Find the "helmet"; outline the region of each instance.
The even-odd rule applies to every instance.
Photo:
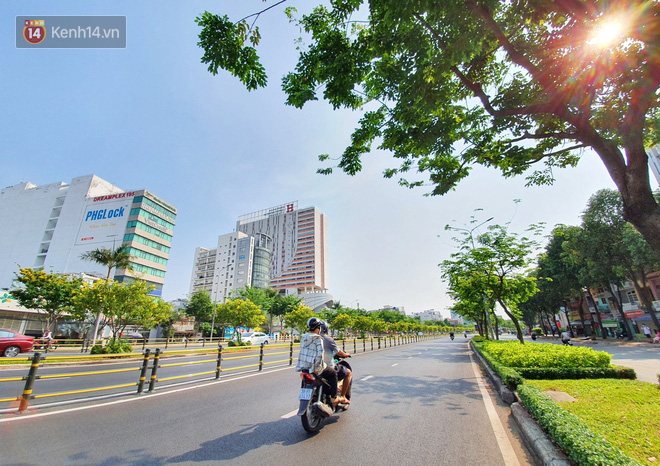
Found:
[[[321,322],[318,318],[314,317],[311,317],[307,322],[307,326],[310,331],[314,331],[315,330],[321,326]]]
[[[320,333],[323,334],[328,334],[329,330],[329,324],[325,321],[321,321],[320,328],[321,328]]]

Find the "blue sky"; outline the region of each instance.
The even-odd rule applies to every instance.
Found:
[[[549,228],[558,223],[577,224],[589,197],[599,189],[615,187],[600,161],[594,154],[586,154],[577,168],[558,171],[555,186],[526,188],[524,178],[504,180],[496,171],[479,168],[454,191],[442,197],[424,197],[424,188],[409,190],[381,177],[382,171],[392,163],[390,154],[376,150],[364,159],[364,172],[352,177],[339,173],[328,176],[316,175],[318,153],[341,154],[360,113],[333,110],[325,102],[315,102],[301,110],[285,106],[279,78],[295,65],[297,55],[293,41],[299,34],[285,19],[281,5],[258,19],[263,39],[258,51],[269,73],[269,86],[251,93],[225,72],[213,77],[200,61],[202,50],[196,46],[199,29],[193,20],[206,9],[238,20],[270,4],[255,0],[198,2],[66,1],[1,2],[0,53],[0,188],[27,181],[43,185],[93,173],[126,190],[147,189],[179,209],[163,295],[166,300],[187,297],[195,246],[214,247],[218,236],[234,230],[237,216],[296,200],[300,207],[317,206],[329,219],[329,292],[347,306],[375,309],[384,305],[403,306],[410,313],[433,308],[447,316],[450,303],[437,266],[454,251],[451,234],[443,229],[446,224],[464,228],[476,208],[479,220],[494,217],[493,223],[512,222],[512,230],[521,232],[531,223],[545,222]],[[15,15],[119,15],[127,17],[127,49],[54,49],[28,50],[15,48]]]

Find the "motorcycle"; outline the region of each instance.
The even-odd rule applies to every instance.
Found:
[[[450,333],[450,338],[453,342],[454,338],[454,333]]]
[[[304,370],[301,373],[301,388],[299,394],[300,405],[297,415],[301,417],[302,425],[305,430],[309,433],[314,433],[319,431],[322,427],[325,419],[335,413],[347,410],[350,404],[340,403],[336,406],[332,405],[330,394],[330,386],[327,381],[318,375]],[[341,364],[351,371],[351,366],[342,358],[337,358],[337,364]],[[352,379],[346,395],[346,397],[350,402],[351,394]],[[342,391],[341,390],[344,380],[338,383],[338,392]]]
[[[33,350],[42,350],[53,351],[58,348],[58,344],[57,340],[49,340],[45,338],[34,339]]]

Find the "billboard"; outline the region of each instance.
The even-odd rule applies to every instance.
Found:
[[[130,208],[132,201],[131,197],[115,199],[114,196],[104,196],[100,198],[96,198],[86,206],[76,240],[76,245],[82,245],[100,243],[112,241],[122,242],[128,219],[130,212]],[[111,198],[105,201],[104,198]]]

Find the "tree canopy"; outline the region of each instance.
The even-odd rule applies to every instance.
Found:
[[[507,177],[526,173],[530,184],[551,184],[555,168],[575,166],[588,148],[600,157],[621,194],[625,219],[632,223],[660,256],[660,207],[651,192],[646,148],[659,143],[658,87],[660,83],[660,3],[652,0],[605,1],[601,0],[534,0],[507,2],[496,0],[418,1],[382,0],[331,0],[328,6],[320,5],[294,21],[308,37],[306,46],[299,42],[300,54],[296,68],[281,80],[288,104],[299,108],[321,96],[335,108],[361,109],[364,114],[337,166],[350,175],[362,170],[362,158],[374,145],[391,152],[398,163],[383,174],[388,178],[397,178],[404,187],[431,185],[432,196],[447,193],[477,165],[497,168]],[[196,19],[201,29],[198,45],[204,49],[202,60],[213,75],[223,68],[239,78],[250,91],[266,85],[267,74],[255,49],[261,37],[256,19],[271,6],[234,23],[226,16],[205,12]],[[295,8],[288,6],[285,11],[293,19]],[[332,166],[319,171],[330,174]]]
[[[74,298],[83,285],[82,280],[76,277],[50,273],[40,270],[19,267],[19,272],[16,276],[17,285],[12,288],[10,293],[18,301],[21,306],[38,311],[46,315],[46,329],[55,330],[58,319],[61,315],[72,312]]]

